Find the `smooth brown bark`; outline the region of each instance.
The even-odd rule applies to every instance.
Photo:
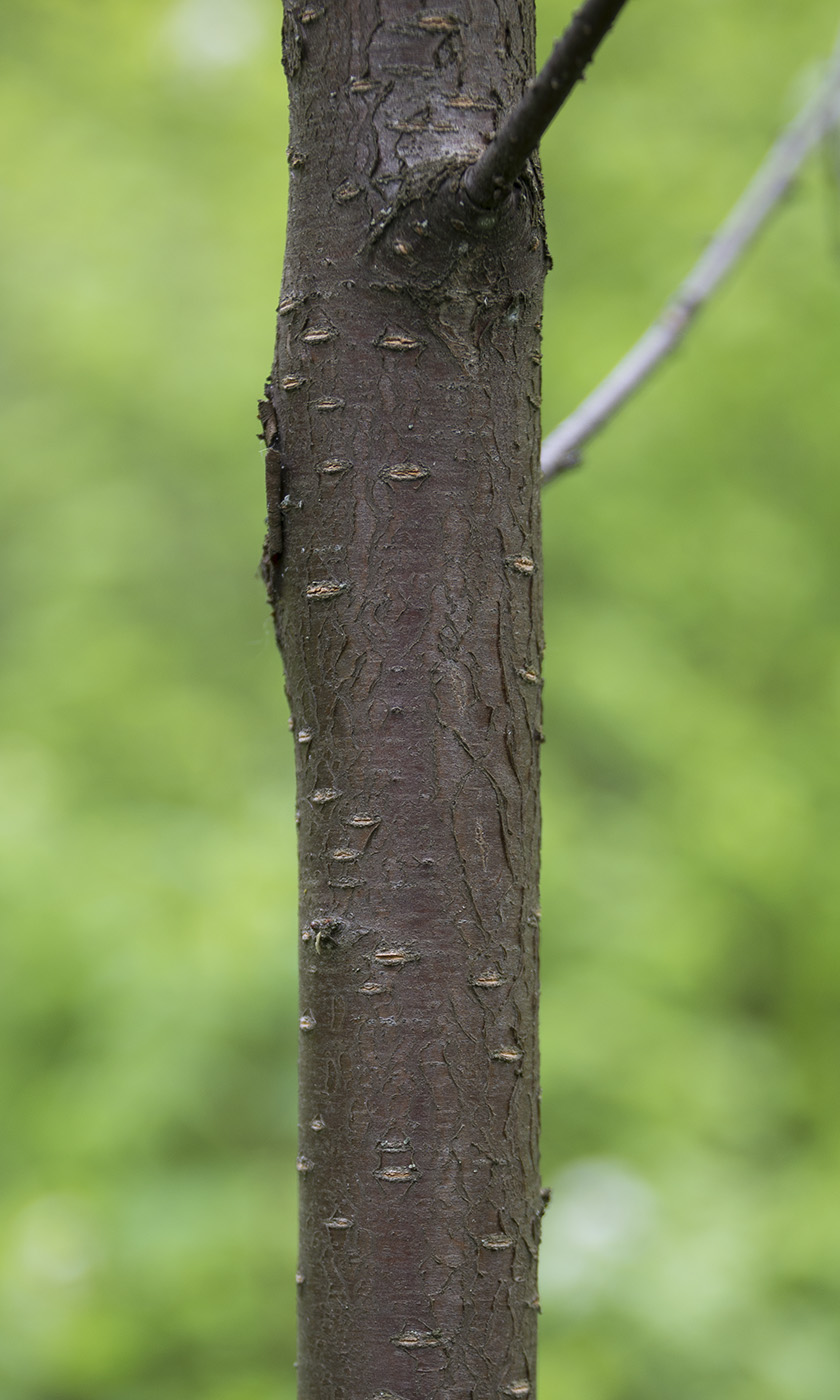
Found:
[[[298,773],[301,919],[299,1389],[302,1400],[474,1400],[534,1394],[539,1220],[537,998],[541,591],[539,520],[539,329],[546,258],[537,175],[529,170],[498,215],[473,217],[457,194],[460,179],[533,73],[533,0],[451,0],[443,9],[412,0],[286,1],[284,52],[291,99],[289,224],[275,363],[261,412],[267,446],[269,529],[264,566],[286,670]]]

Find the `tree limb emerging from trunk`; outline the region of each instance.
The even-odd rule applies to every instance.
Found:
[[[578,82],[582,80],[596,50],[624,7],[626,0],[587,0],[574,18],[539,74],[528,85],[518,104],[507,117],[486,151],[464,175],[464,187],[472,200],[479,208],[494,208],[507,197],[530,155],[535,151],[541,138]]]
[[[540,195],[527,141],[503,168],[505,196],[483,211],[463,184],[534,73],[534,0],[452,1],[438,10],[407,0],[285,1],[284,62],[290,90],[289,220],[275,359],[260,411],[267,451],[268,534],[262,565],[284,661],[296,753],[300,872],[300,1136],[299,1393],[302,1400],[414,1400],[534,1394],[538,1249],[543,1202],[538,1173],[537,958],[542,625],[539,496],[540,319],[547,258]],[[586,66],[586,46],[579,43],[570,74]],[[604,12],[603,0],[588,0],[582,15]]]
[[[778,139],[754,177],[690,273],[654,323],[589,396],[544,440],[541,455],[542,475],[545,483],[579,465],[582,447],[613,419],[622,406],[638,391],[660,363],[678,347],[697,314],[746,251],[787,194],[811,151],[840,123],[840,46],[838,42],[822,83]]]

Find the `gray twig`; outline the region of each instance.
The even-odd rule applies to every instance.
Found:
[[[840,45],[838,41],[820,86],[782,133],[731,212],[711,240],[704,253],[653,324],[608,375],[542,443],[541,464],[544,483],[578,465],[582,446],[611,420],[624,403],[639,389],[658,364],[677,347],[700,309],[750,245],[791,186],[808,154],[840,121]]]

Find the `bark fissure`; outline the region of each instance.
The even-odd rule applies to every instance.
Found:
[[[513,0],[425,5],[419,0],[350,0],[318,7],[286,3],[283,50],[291,97],[289,225],[275,360],[262,409],[270,519],[263,566],[286,671],[297,765],[300,868],[300,1262],[299,1389],[304,1400],[447,1400],[533,1394],[540,1194],[538,1177],[537,986],[541,604],[539,497],[539,329],[546,260],[538,183],[528,175],[492,219],[464,221],[450,196],[533,71],[533,7]]]

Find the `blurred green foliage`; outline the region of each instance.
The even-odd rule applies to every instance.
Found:
[[[256,571],[264,511],[253,405],[270,360],[285,203],[285,124],[277,0],[7,0],[0,10],[2,540],[0,1087],[0,1400],[290,1400],[293,1393],[295,926],[293,791],[282,684]],[[545,1178],[555,1186],[543,1258],[543,1393],[589,1400],[828,1400],[840,1396],[840,1094],[838,1090],[840,589],[837,366],[840,355],[839,197],[816,160],[753,255],[707,312],[685,348],[588,453],[584,469],[551,488],[545,503],[547,606],[543,1041]],[[838,15],[835,0],[650,0],[632,7],[543,149],[554,270],[546,294],[545,425],[549,426],[597,381],[657,311],[815,79]],[[568,19],[568,3],[539,0],[542,50]]]

